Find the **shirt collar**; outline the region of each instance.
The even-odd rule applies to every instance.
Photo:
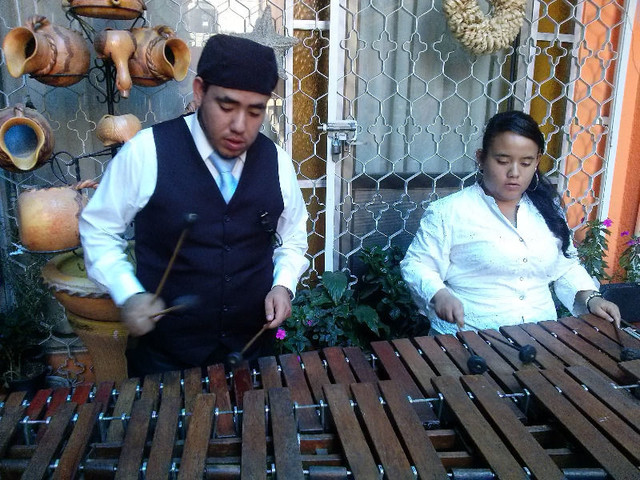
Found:
[[[198,152],[203,160],[208,158],[214,150],[210,144],[197,118],[198,110],[193,114],[185,117],[185,121],[191,133]],[[244,163],[246,156],[246,151],[237,158]]]

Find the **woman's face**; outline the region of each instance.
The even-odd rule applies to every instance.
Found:
[[[512,132],[502,132],[495,137],[484,157],[480,149],[477,153],[478,161],[483,174],[483,185],[486,193],[494,197],[497,203],[517,203],[530,184],[540,161],[540,155],[537,144],[532,140]]]

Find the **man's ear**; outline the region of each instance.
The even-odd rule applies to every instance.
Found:
[[[482,155],[483,157],[483,150],[481,149],[477,149],[475,153],[476,157],[476,161],[479,170],[482,170],[483,164]]]
[[[193,81],[193,87],[192,85],[193,95],[193,100],[197,108],[199,108],[205,95],[206,91],[206,86],[204,82],[200,76],[196,76]]]

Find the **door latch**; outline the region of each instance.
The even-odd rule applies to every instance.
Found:
[[[331,151],[332,155],[339,155],[348,153],[351,145],[355,144],[357,137],[357,122],[354,120],[338,120],[338,121],[321,124],[318,128],[321,132],[328,134],[331,142]]]

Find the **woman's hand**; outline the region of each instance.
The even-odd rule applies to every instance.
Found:
[[[594,315],[615,323],[616,327],[620,329],[621,315],[617,305],[600,297],[592,297],[588,303],[588,311]]]
[[[431,300],[434,306],[434,310],[438,317],[448,322],[457,324],[459,329],[464,328],[464,309],[460,300],[459,300],[445,288],[443,288],[436,293]]]

